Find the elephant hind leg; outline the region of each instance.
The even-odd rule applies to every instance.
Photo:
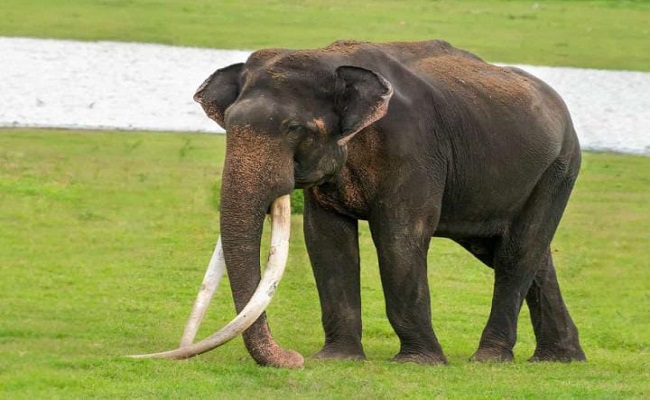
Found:
[[[471,359],[478,361],[509,361],[514,359],[512,350],[515,344],[518,317],[523,301],[527,297],[537,339],[538,357],[533,359],[552,359],[562,349],[575,349],[573,356],[578,360],[582,353],[578,341],[577,332],[562,300],[550,257],[550,244],[562,215],[575,180],[575,176],[567,171],[567,165],[559,162],[550,167],[543,175],[520,214],[513,222],[507,233],[496,241],[492,265],[495,271],[495,279],[491,313],[481,338],[478,350]]]
[[[587,360],[579,343],[578,331],[570,316],[561,294],[551,254],[550,247],[545,253],[540,267],[535,274],[531,285],[526,295],[526,302],[530,311],[530,316],[536,340],[536,349],[530,361],[534,362],[545,361],[555,361],[566,362]],[[495,242],[493,238],[455,240],[459,244],[490,268],[494,268],[493,262],[494,256]],[[509,359],[509,354],[499,355],[499,359]]]
[[[548,249],[545,255],[544,264],[537,272],[525,299],[528,305],[537,343],[535,351],[530,361],[560,361],[564,362],[577,361],[585,361],[586,357],[579,343],[578,331],[569,314],[561,295],[550,250]]]

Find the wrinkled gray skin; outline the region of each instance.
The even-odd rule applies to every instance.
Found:
[[[323,49],[294,51],[282,49],[260,50],[245,62],[216,71],[199,89],[195,97],[210,117],[227,130],[227,148],[221,200],[221,224],[223,247],[237,312],[244,307],[260,280],[259,253],[263,219],[272,200],[297,188],[305,188],[304,232],[321,302],[326,345],[315,357],[363,359],[357,220],[368,220],[377,251],[388,317],[402,345],[394,360],[436,364],[447,362],[432,328],[426,258],[431,236],[452,238],[495,272],[492,309],[473,359],[479,361],[512,361],[519,312],[525,298],[538,342],[532,361],[568,361],[585,359],[575,326],[562,300],[549,247],[580,169],[580,149],[567,108],[558,95],[544,83],[519,69],[495,67],[442,41],[413,43],[384,43],[337,42]],[[264,315],[243,334],[250,355],[260,364],[285,367],[301,366],[301,356],[274,343]]]

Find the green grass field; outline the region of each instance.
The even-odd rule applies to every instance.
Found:
[[[648,272],[650,229],[650,157],[585,153],[583,170],[553,246],[565,298],[579,329],[589,362],[569,364],[530,364],[525,361],[533,352],[534,340],[525,306],[522,312],[515,364],[469,364],[489,312],[493,273],[449,241],[434,239],[429,256],[434,325],[451,364],[443,368],[388,362],[399,344],[386,319],[374,248],[365,224],[361,229],[364,338],[368,362],[323,362],[308,359],[303,370],[280,370],[255,366],[239,339],[205,355],[184,362],[124,359],[121,355],[166,349],[177,344],[218,233],[218,201],[225,142],[223,137],[203,134],[0,129],[0,399],[101,398],[380,398],[650,398],[650,276]],[[442,38],[494,61],[650,71],[649,32],[650,2],[646,1],[327,1],[257,1],[5,0],[0,3],[0,35],[158,42],[219,48],[316,47],[337,39],[400,40]],[[270,324],[279,343],[310,356],[319,349],[323,341],[317,295],[301,233],[301,216],[294,216],[291,253],[286,275],[269,310]],[[235,316],[226,279],[199,335],[206,335]]]
[[[240,398],[252,396],[315,398],[492,397],[593,398],[647,397],[650,393],[648,343],[650,328],[647,263],[649,232],[650,158],[609,154],[586,154],[582,175],[553,247],[566,300],[580,329],[589,362],[576,364],[530,364],[525,361],[533,352],[534,340],[526,309],[522,313],[516,363],[509,365],[483,365],[466,362],[476,345],[490,309],[492,273],[451,242],[435,238],[430,253],[430,279],[434,324],[451,363],[447,368],[397,364],[387,361],[398,349],[398,342],[387,322],[374,251],[367,228],[361,230],[364,339],[369,362],[320,362],[308,360],[304,370],[288,371],[257,367],[247,354],[240,339],[188,362],[123,359],[120,355],[166,349],[177,344],[219,229],[217,207],[225,137],[212,135],[41,130],[0,130],[0,305],[0,398],[128,397],[175,398]],[[301,217],[294,216],[290,261],[285,278],[269,310],[271,326],[278,341],[309,356],[323,344],[317,296],[301,233]],[[227,284],[220,288],[201,334],[206,334],[235,316]]]
[[[488,60],[504,62],[641,70],[650,71],[650,2],[645,0],[555,1],[462,0],[458,1],[409,0],[405,1],[314,0],[296,1],[261,0],[229,1],[199,0],[192,1],[162,0],[3,0],[0,4],[0,35],[66,38],[89,40],[103,39],[150,42],[218,48],[237,48],[252,49],[282,46],[294,48],[321,46],[338,39],[350,39],[384,41],[443,38],[458,46],[475,52]]]

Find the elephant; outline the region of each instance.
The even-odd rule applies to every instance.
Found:
[[[442,40],[429,41],[377,43],[340,40],[320,49],[262,49],[251,54],[247,61],[216,70],[199,88],[194,97],[209,117],[226,130],[226,155],[222,181],[220,216],[223,252],[237,313],[245,308],[261,280],[259,256],[264,217],[275,200],[301,188],[304,192],[304,235],[321,305],[324,345],[313,357],[321,359],[365,359],[362,337],[358,220],[367,220],[377,254],[388,319],[401,344],[394,361],[442,365],[448,362],[433,330],[427,274],[427,254],[432,236],[450,238],[494,271],[494,289],[490,313],[472,361],[513,361],[519,312],[526,299],[537,343],[531,361],[580,361],[587,360],[579,342],[578,331],[562,299],[550,246],[580,169],[581,150],[567,106],[550,86],[519,68],[495,66]],[[273,340],[263,310],[243,333],[245,345],[257,364],[281,367],[301,367],[305,359],[297,352],[282,348]]]

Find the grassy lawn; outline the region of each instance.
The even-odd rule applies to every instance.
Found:
[[[162,43],[219,48],[240,48],[251,49],[280,46],[296,48],[321,46],[335,40],[347,38],[383,41],[443,38],[458,46],[471,50],[491,61],[552,65],[629,69],[650,71],[650,27],[650,2],[641,0],[559,1],[413,0],[405,1],[329,0],[281,1],[257,0],[235,1],[193,0],[97,0],[3,0],[0,4],[0,35],[64,38],[87,40],[103,39]]]
[[[646,398],[650,395],[648,242],[650,238],[650,158],[609,154],[586,154],[582,175],[553,247],[566,300],[578,326],[589,362],[576,364],[530,364],[525,361],[533,352],[534,341],[526,309],[522,312],[515,364],[483,365],[466,362],[475,349],[490,306],[492,273],[451,242],[435,239],[430,252],[430,278],[434,324],[451,363],[446,368],[396,364],[387,361],[398,349],[398,342],[387,321],[374,250],[366,227],[361,230],[364,339],[369,362],[319,362],[308,359],[304,370],[292,371],[257,367],[247,354],[240,338],[210,353],[185,362],[123,359],[119,356],[176,346],[218,232],[218,192],[225,142],[221,135],[0,129],[0,348],[0,398],[399,398],[418,397],[521,398]],[[310,356],[323,344],[317,296],[301,233],[301,217],[294,217],[291,254],[286,276],[269,310],[272,331],[280,343]],[[200,335],[223,325],[234,315],[226,279],[218,294]]]
[[[647,268],[650,233],[650,157],[585,153],[582,174],[553,246],[565,298],[579,329],[589,362],[576,364],[530,364],[525,361],[533,352],[534,340],[526,308],[522,312],[515,363],[503,365],[468,363],[488,315],[492,289],[492,273],[450,241],[435,239],[431,245],[429,274],[434,324],[451,365],[435,368],[387,362],[398,351],[398,341],[386,320],[375,252],[366,226],[361,229],[364,342],[369,362],[320,362],[308,359],[304,369],[292,371],[256,367],[239,338],[215,351],[185,362],[124,359],[121,355],[165,349],[176,346],[218,233],[218,201],[225,142],[223,137],[199,134],[0,129],[0,399],[83,398],[514,398],[650,398],[650,276]],[[24,36],[98,40],[138,41],[219,48],[314,47],[342,38],[373,40],[407,40],[443,38],[493,61],[650,71],[650,1],[381,1],[43,0],[3,0],[0,4],[0,36]],[[294,216],[290,266],[268,313],[277,342],[309,356],[323,343],[317,295],[301,233],[302,218]],[[217,294],[200,336],[220,327],[234,315],[227,279]]]

